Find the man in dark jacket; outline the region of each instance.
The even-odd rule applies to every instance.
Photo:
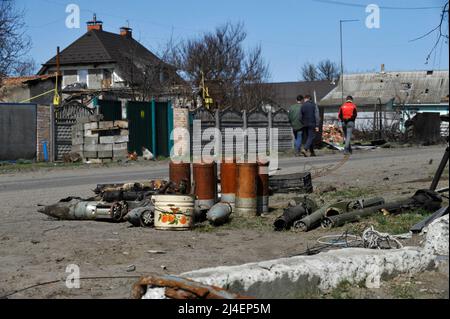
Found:
[[[303,130],[303,134],[307,134],[307,139],[304,150],[302,150],[302,154],[306,157],[315,155],[314,150],[314,145],[315,133],[319,131],[320,119],[320,114],[319,109],[316,104],[311,101],[311,95],[305,95],[304,103],[301,109],[300,116],[300,121],[304,126]]]
[[[343,132],[344,130],[345,144],[344,155],[352,154],[351,140],[353,131],[355,127],[355,122],[358,114],[356,105],[353,102],[353,96],[348,96],[345,103],[340,107],[338,116],[340,121],[342,122]]]
[[[297,98],[297,103],[291,106],[289,110],[289,118],[293,131],[295,138],[295,146],[296,156],[300,155],[301,150],[302,146],[302,139],[303,137],[302,132],[303,126],[299,119],[300,117],[300,112],[303,102],[304,97],[300,94]]]

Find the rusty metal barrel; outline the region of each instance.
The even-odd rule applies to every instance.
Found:
[[[172,182],[178,186],[182,183],[185,182],[187,185],[186,194],[190,194],[191,190],[191,164],[189,163],[175,163],[171,161],[169,165],[170,175],[170,181]]]
[[[257,163],[238,163],[237,166],[237,187],[236,196],[235,211],[236,215],[244,217],[253,217],[258,215],[257,206],[257,187],[258,171],[258,167]]]
[[[257,189],[257,208],[258,214],[263,214],[269,212],[269,168],[270,162],[266,161],[267,162],[258,162],[258,166]]]
[[[194,185],[194,193],[197,199],[196,202],[196,209],[201,211],[208,210],[216,204],[217,200],[217,163],[193,163]]]
[[[237,165],[234,159],[229,160],[224,160],[221,164],[221,170],[220,174],[221,178],[221,201],[230,204],[234,212],[235,208],[236,195],[237,185]]]

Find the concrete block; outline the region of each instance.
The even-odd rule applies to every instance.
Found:
[[[84,137],[94,137],[98,138],[99,136],[100,135],[96,132],[91,131],[93,130],[85,130],[84,133]]]
[[[127,129],[123,129],[120,131],[120,135],[123,136],[129,136],[129,130]]]
[[[85,151],[83,151],[82,157],[85,158],[90,158],[88,159],[97,158],[98,156],[97,152]]]
[[[84,147],[84,151],[91,152],[97,152],[98,150],[98,144],[92,145],[85,144]]]
[[[98,124],[98,128],[101,129],[110,129],[114,128],[114,122],[112,121],[102,121],[104,122],[99,122]]]
[[[129,136],[114,136],[114,143],[117,144],[124,143],[128,143],[129,141]]]
[[[84,140],[84,145],[95,145],[99,144],[99,139],[96,137],[85,137]]]
[[[112,152],[113,150],[113,144],[99,144],[97,147],[97,151],[100,152],[104,152],[108,151]]]
[[[124,121],[123,120],[119,121],[116,121],[114,122],[114,126],[117,127],[124,129],[128,129],[129,127],[128,121]]]
[[[104,136],[100,137],[100,144],[113,144],[114,142],[114,136]]]
[[[121,144],[114,144],[113,149],[114,151],[127,150],[128,150],[128,143],[123,143]]]
[[[109,159],[113,157],[113,152],[112,150],[110,151],[99,151],[98,154],[98,158],[102,159],[106,158],[110,158]]]
[[[84,126],[84,130],[86,131],[91,130],[98,129],[98,122],[93,122],[89,123],[85,123]]]
[[[113,150],[113,155],[114,159],[126,159],[128,156],[128,150]]]

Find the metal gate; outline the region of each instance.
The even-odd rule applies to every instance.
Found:
[[[72,101],[59,107],[55,109],[55,157],[58,162],[63,159],[64,155],[71,153],[72,141],[72,126],[76,123],[77,119],[87,117],[94,114],[94,109],[89,108],[82,104],[76,101]]]
[[[32,160],[36,158],[36,153],[37,147],[36,143],[37,137],[37,106],[34,104],[26,104],[0,103],[0,161],[5,160],[10,160],[27,159]]]

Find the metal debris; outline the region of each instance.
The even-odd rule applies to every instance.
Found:
[[[148,288],[165,288],[165,296],[170,299],[249,299],[251,298],[228,292],[224,289],[217,287],[205,285],[194,281],[179,277],[164,275],[166,276],[151,276],[142,278],[132,287],[132,299],[142,299]]]
[[[215,205],[208,211],[207,216],[207,218],[210,223],[215,226],[219,226],[224,224],[228,222],[230,218],[230,216],[233,210],[231,204],[227,203],[219,203]]]
[[[396,214],[408,210],[416,208],[422,208],[429,211],[433,211],[439,209],[442,203],[442,198],[438,193],[427,190],[419,190],[413,197],[372,207],[365,208],[340,215],[327,217],[322,220],[322,228],[332,228],[341,226],[347,223],[355,222],[385,210],[391,214]]]
[[[306,197],[305,197],[302,203],[294,207],[290,207],[284,211],[283,215],[276,219],[274,223],[274,229],[277,231],[289,230],[293,226],[295,222],[310,214],[317,209],[317,204],[312,200]]]
[[[128,204],[125,202],[108,203],[96,201],[87,201],[82,199],[70,197],[62,200],[57,204],[40,208],[37,211],[48,216],[62,220],[100,220],[114,222],[121,222],[128,211]]]

